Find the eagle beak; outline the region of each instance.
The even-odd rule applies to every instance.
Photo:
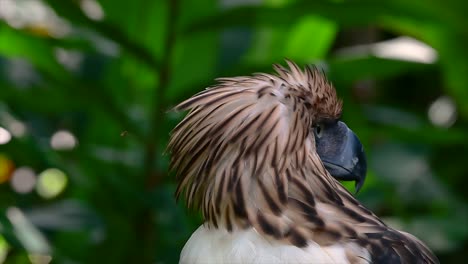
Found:
[[[325,126],[322,137],[316,141],[317,148],[317,152],[328,172],[334,177],[339,180],[348,181],[355,181],[355,189],[357,194],[363,185],[365,180],[367,168],[367,164],[364,149],[360,141],[353,131],[348,128],[345,123],[339,121],[332,125]]]

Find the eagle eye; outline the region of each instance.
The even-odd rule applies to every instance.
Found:
[[[314,133],[317,138],[321,138],[324,132],[324,125],[320,123],[318,124],[314,127]]]

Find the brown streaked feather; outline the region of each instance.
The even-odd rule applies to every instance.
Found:
[[[421,242],[407,234],[389,228],[371,212],[363,207],[348,191],[327,172],[315,149],[315,141],[312,126],[323,118],[338,119],[341,115],[342,102],[337,98],[335,90],[318,69],[307,67],[304,71],[288,60],[289,70],[279,65],[273,65],[278,75],[260,74],[248,77],[220,78],[218,84],[205,90],[176,106],[174,110],[189,110],[188,115],[173,130],[168,148],[172,155],[171,168],[175,171],[178,182],[176,197],[183,195],[189,207],[200,208],[208,225],[233,231],[251,226],[264,236],[303,248],[310,240],[324,246],[339,243],[346,247],[348,260],[352,262],[363,262],[359,257],[365,247],[370,253],[373,261],[380,263],[391,261],[405,263],[437,263],[437,259]]]

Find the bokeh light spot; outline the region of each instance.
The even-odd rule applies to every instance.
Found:
[[[457,111],[456,106],[454,102],[450,97],[446,96],[441,96],[433,102],[430,106],[428,110],[428,117],[431,122],[436,126],[448,128],[454,124],[457,118]]]
[[[9,178],[10,178],[14,168],[14,164],[13,163],[7,156],[0,154],[0,184],[5,182],[9,180]]]
[[[374,55],[381,58],[395,59],[400,60],[416,62],[430,64],[434,63],[438,57],[436,50],[428,45],[413,38],[407,37],[401,37],[385,41],[375,44],[372,48]]]
[[[26,216],[22,210],[16,207],[12,206],[6,209],[6,215],[7,219],[11,222],[13,228],[12,230],[14,235],[29,254],[37,254],[46,255],[51,251],[50,246],[47,240],[43,234],[37,228]]]
[[[98,21],[102,20],[104,17],[104,12],[102,8],[98,2],[94,0],[82,0],[80,4],[80,6],[84,14],[89,18],[93,20]]]
[[[10,114],[7,111],[0,113],[0,120],[4,125],[5,123],[5,128],[15,137],[21,137],[25,135],[27,128],[26,130],[26,125],[22,122],[18,120]],[[22,78],[26,78],[23,75]]]
[[[10,183],[13,189],[18,193],[24,194],[27,193],[31,192],[33,190],[36,183],[36,176],[34,172],[31,168],[27,167],[21,167],[16,169],[13,173]]]
[[[0,263],[4,263],[5,260],[7,256],[9,248],[9,246],[7,242],[4,238],[4,237],[0,235]]]
[[[84,55],[78,51],[71,50],[60,48],[56,48],[54,51],[56,57],[58,62],[60,63],[65,67],[70,70],[75,71],[79,70],[83,61],[84,57]]]
[[[71,30],[68,22],[58,16],[55,11],[42,1],[34,0],[0,0],[0,19],[4,20],[9,25],[14,28],[27,28],[36,33],[37,34],[46,34],[61,37],[69,33]]]
[[[51,262],[52,261],[52,257],[48,255],[38,254],[29,254],[28,257],[32,264],[47,264]]]
[[[10,132],[2,127],[0,127],[0,145],[8,143],[11,139],[11,136]]]
[[[55,168],[51,168],[46,170],[39,174],[37,183],[36,190],[41,197],[49,199],[55,197],[61,193],[66,187],[68,180],[66,174],[62,171]]]
[[[77,144],[77,140],[75,136],[70,132],[65,130],[60,130],[53,134],[51,138],[50,143],[51,147],[56,150],[69,150],[73,149],[76,145]]]
[[[26,127],[23,123],[18,121],[13,121],[15,122],[10,123],[10,129],[13,135],[17,137],[23,137],[26,131]]]

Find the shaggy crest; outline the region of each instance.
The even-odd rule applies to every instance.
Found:
[[[337,97],[335,89],[316,68],[307,67],[303,71],[294,63],[287,61],[290,70],[275,64],[276,76],[262,73],[246,77],[220,78],[218,84],[205,90],[176,106],[174,110],[191,110],[173,131],[168,148],[172,155],[171,168],[176,171],[178,185],[176,196],[184,195],[188,207],[201,209],[206,222],[210,227],[226,229],[230,231],[251,227],[267,237],[300,247],[306,246],[309,240],[321,245],[331,245],[340,241],[353,241],[363,247],[371,248],[381,242],[383,236],[389,236],[383,241],[392,242],[398,238],[408,241],[408,237],[387,227],[372,213],[355,200],[349,192],[327,172],[316,152],[313,127],[320,122],[337,120],[341,115],[342,103]],[[430,252],[419,244],[413,243],[412,247],[424,249],[426,259],[430,259]],[[368,236],[356,230],[357,225],[375,236]],[[353,251],[354,243],[348,250]]]

